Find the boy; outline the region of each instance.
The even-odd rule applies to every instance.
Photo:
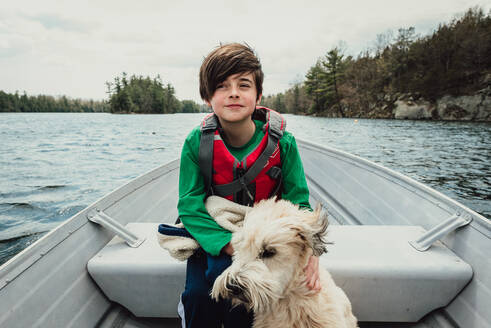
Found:
[[[232,308],[226,300],[217,303],[210,298],[209,293],[216,277],[231,263],[232,247],[230,243],[232,233],[220,227],[210,216],[203,203],[208,195],[216,194],[241,204],[251,206],[254,202],[276,195],[302,207],[310,208],[308,189],[294,136],[284,130],[286,123],[278,113],[262,107],[255,108],[261,100],[263,76],[260,63],[252,49],[244,45],[234,43],[219,46],[205,58],[200,69],[200,96],[214,112],[205,118],[200,126],[191,131],[184,143],[181,155],[178,208],[180,220],[202,248],[188,259],[185,290],[181,297],[179,313],[187,328],[202,327],[252,327],[253,315],[241,307]],[[318,272],[318,258],[312,257],[305,269],[308,286],[315,291],[320,290]]]

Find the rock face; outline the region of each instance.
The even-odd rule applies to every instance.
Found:
[[[432,119],[433,115],[434,107],[429,102],[425,101],[417,101],[417,102],[409,100],[409,101],[398,99],[394,104],[393,114],[395,119],[411,119],[415,120],[420,119]]]
[[[491,121],[491,97],[485,92],[481,92],[474,95],[468,96],[453,97],[451,96],[445,96],[437,101],[438,117],[443,120],[466,120],[487,121]]]
[[[491,87],[479,91],[475,95],[459,96],[456,97],[448,95],[442,97],[434,103],[423,100],[414,100],[408,95],[398,98],[394,103],[394,107],[392,112],[394,119],[412,119],[416,120],[423,119],[476,121],[491,121]]]
[[[482,85],[484,88],[469,95],[454,96],[446,95],[434,101],[428,101],[418,94],[398,93],[386,94],[375,102],[370,103],[365,99],[355,97],[343,99],[341,103],[343,113],[345,117],[359,118],[384,119],[434,120],[486,121],[491,123],[491,73],[488,80]],[[317,116],[341,117],[339,110],[334,110],[332,108],[323,113],[318,113]]]

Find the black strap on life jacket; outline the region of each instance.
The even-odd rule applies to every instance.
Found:
[[[202,125],[201,130],[201,137],[199,151],[199,162],[202,174],[204,178],[205,190],[209,196],[211,190],[213,173],[213,150],[215,131],[219,126],[218,118],[213,114],[206,117]]]
[[[201,130],[201,137],[199,155],[199,161],[202,173],[204,177],[205,189],[208,195],[215,194],[219,196],[225,196],[237,193],[242,190],[246,192],[250,199],[250,204],[254,203],[254,198],[247,187],[258,175],[262,170],[274,152],[278,143],[282,136],[286,125],[281,116],[275,112],[261,108],[257,108],[254,112],[252,118],[263,121],[268,122],[268,138],[266,147],[250,168],[241,176],[228,184],[216,185],[212,185],[213,167],[213,150],[214,134],[219,125],[218,118],[214,114],[207,117],[203,123]],[[279,182],[274,191],[276,194],[281,186],[281,170],[279,167],[268,172],[272,178],[278,178]]]

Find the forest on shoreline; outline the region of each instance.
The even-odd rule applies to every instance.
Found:
[[[85,112],[90,113],[107,112],[109,108],[107,103],[103,101],[76,99],[72,99],[65,96],[60,96],[56,97],[47,95],[28,96],[25,92],[21,95],[17,92],[14,94],[4,92],[0,90],[0,112]]]
[[[441,23],[431,35],[417,36],[414,27],[400,28],[395,36],[391,31],[377,35],[373,48],[364,51],[355,57],[345,55],[342,47],[333,47],[309,69],[303,82],[296,83],[289,89],[284,92],[263,97],[262,104],[284,113],[303,114],[336,117],[354,117],[393,118],[393,110],[399,100],[407,100],[412,102],[425,101],[431,106],[444,96],[454,97],[484,93],[489,103],[491,89],[491,14],[485,14],[481,8],[476,7],[457,17],[448,23]]]
[[[132,76],[128,79],[127,74],[123,72],[121,77],[116,77],[113,82],[106,82],[107,92],[109,96],[109,100],[105,101],[74,99],[64,96],[55,97],[47,95],[28,96],[25,92],[21,95],[17,92],[14,94],[6,93],[0,90],[0,112],[69,112],[92,113],[101,113],[105,112],[119,114],[156,114],[179,113],[195,113],[209,110],[205,106],[200,105],[191,100],[178,100],[175,96],[175,88],[168,82],[165,86],[158,75],[154,80],[149,77],[136,76]]]
[[[208,111],[207,107],[190,100],[178,100],[175,96],[175,89],[170,83],[164,84],[159,75],[154,78],[133,75],[129,78],[124,71],[121,76],[116,77],[113,82],[106,82],[107,92],[109,99],[105,101],[74,99],[64,96],[55,97],[47,95],[28,96],[25,92],[21,95],[17,92],[13,94],[7,93],[0,90],[0,112],[71,112],[100,113],[105,112],[119,114],[158,114],[181,113],[195,113]]]
[[[175,95],[175,89],[170,83],[164,84],[160,76],[153,78],[133,75],[129,77],[124,71],[121,77],[116,77],[113,82],[106,82],[107,92],[109,97],[108,104],[110,113],[154,114],[189,113],[195,113],[207,111],[206,106],[200,105],[191,100],[178,100]]]

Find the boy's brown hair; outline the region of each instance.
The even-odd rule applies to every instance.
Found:
[[[218,85],[227,79],[230,75],[246,73],[252,73],[257,91],[257,100],[262,93],[262,85],[264,77],[259,60],[252,49],[248,45],[244,45],[237,43],[230,43],[221,45],[211,52],[204,60],[201,66],[199,75],[200,79],[200,94],[202,99],[206,101],[210,101]]]

